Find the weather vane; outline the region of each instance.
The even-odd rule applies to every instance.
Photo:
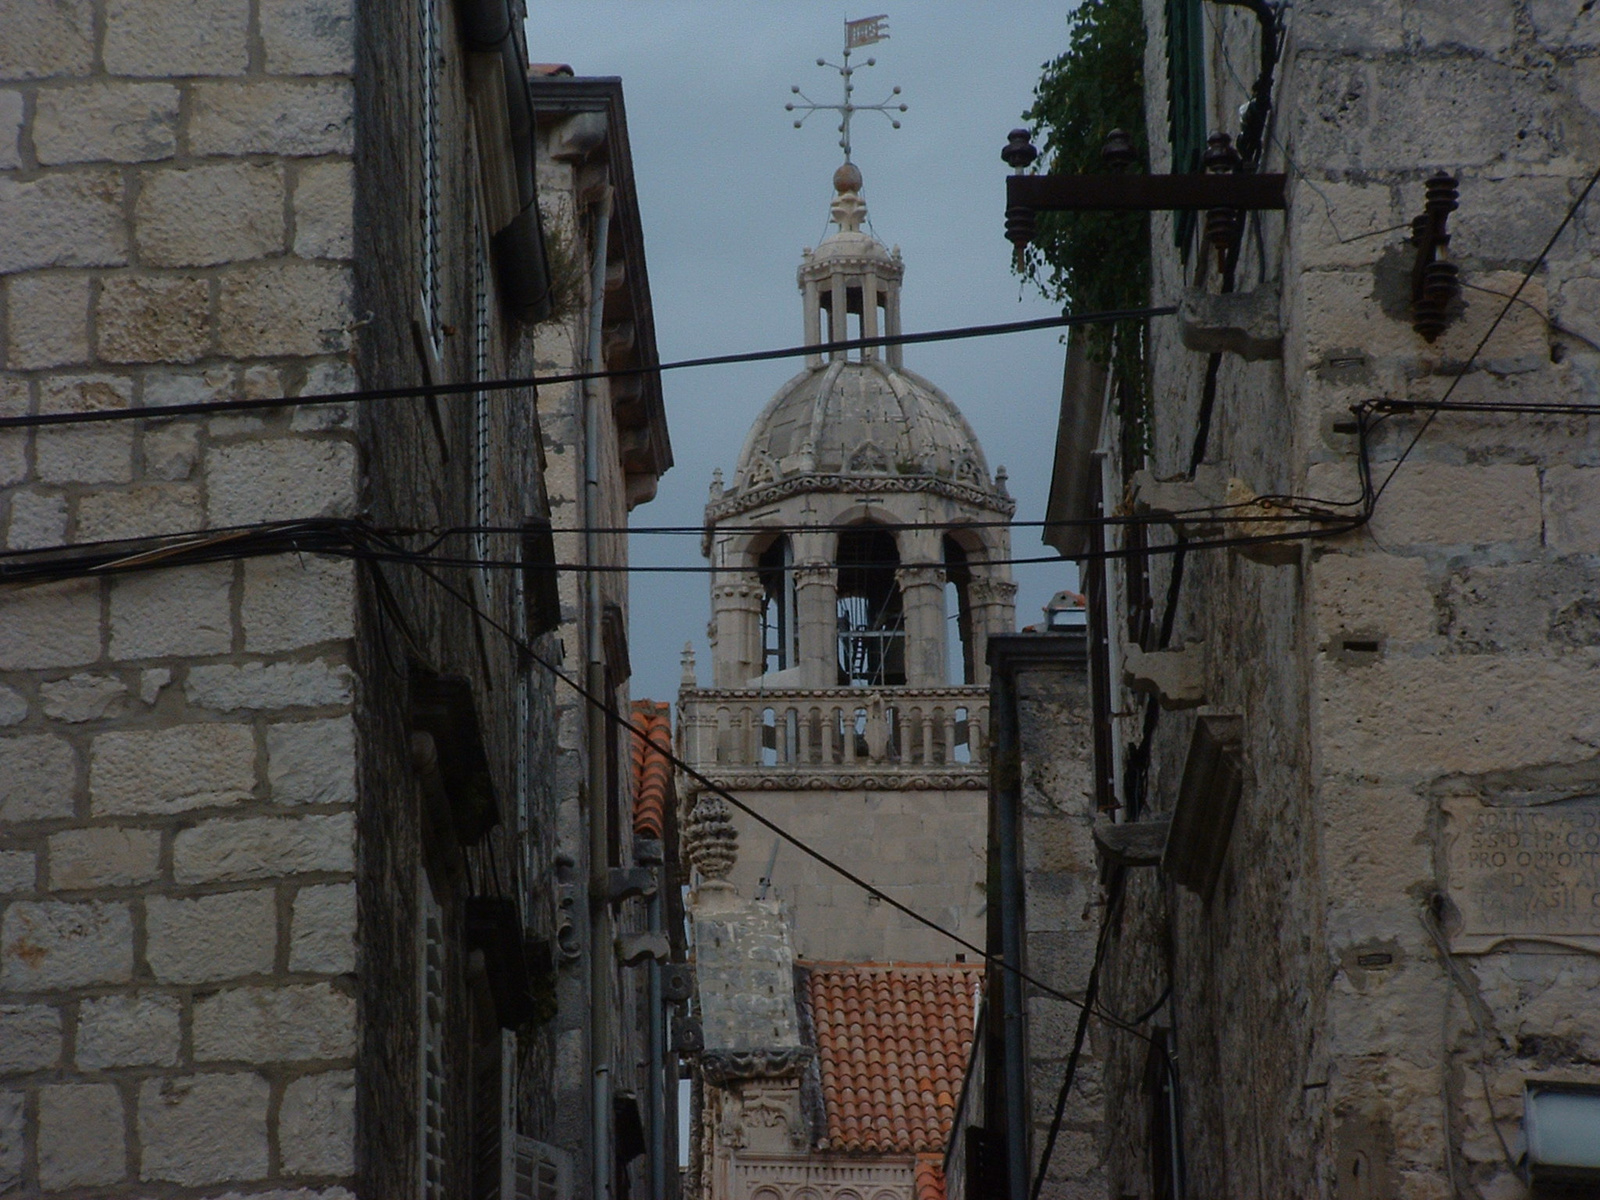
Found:
[[[895,129],[900,128],[900,122],[891,114],[907,112],[907,105],[893,101],[901,92],[900,86],[894,86],[889,97],[879,104],[867,105],[853,103],[852,75],[857,68],[850,65],[851,51],[889,38],[886,14],[845,22],[845,44],[842,64],[834,64],[823,58],[816,59],[817,66],[832,66],[843,79],[843,102],[836,104],[818,104],[803,93],[798,85],[791,86],[792,93],[800,97],[801,103],[786,103],[786,111],[804,113],[793,125],[799,129],[814,112],[825,110],[838,112],[841,119],[837,129],[841,135],[839,143],[847,163],[851,161],[850,127],[853,114],[860,112],[878,112],[883,114]],[[875,58],[870,57],[865,60],[865,66],[875,66]]]

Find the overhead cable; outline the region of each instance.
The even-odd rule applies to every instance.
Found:
[[[1176,314],[1177,306],[1162,306],[1137,309],[1071,314],[1022,321],[959,327],[916,333],[859,338],[760,351],[709,356],[636,366],[472,382],[413,385],[291,397],[189,402],[150,406],[0,417],[0,429],[41,427],[204,415],[343,404],[363,404],[406,399],[470,396],[601,379],[635,377],[677,370],[775,360],[891,346],[942,342],[1051,329],[1121,322]]]

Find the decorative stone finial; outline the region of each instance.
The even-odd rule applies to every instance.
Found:
[[[836,192],[830,211],[833,220],[842,232],[858,231],[866,219],[867,208],[859,193],[863,180],[860,170],[852,163],[847,162],[835,171],[833,180]]]
[[[693,688],[697,686],[697,680],[695,654],[692,642],[686,642],[681,655],[681,672],[680,685],[685,688]]]
[[[704,792],[699,798],[693,810],[685,821],[683,834],[690,859],[704,880],[717,887],[728,888],[726,880],[737,860],[738,835],[726,803],[718,796]]]
[[[709,491],[711,501],[719,500],[723,496],[724,486],[723,473],[720,467],[714,468]]]
[[[996,470],[994,478],[995,489],[1001,496],[1009,496],[1009,492],[1007,486],[1009,475],[1004,465],[999,465]]]

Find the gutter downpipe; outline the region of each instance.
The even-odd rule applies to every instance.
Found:
[[[612,1077],[613,1038],[611,1009],[613,937],[608,891],[611,810],[604,713],[595,703],[586,705],[587,774],[589,795],[590,1027],[590,1063],[592,1078],[591,1145],[591,1194],[595,1200],[610,1200],[612,1189]],[[600,470],[599,457],[601,388],[598,379],[584,382],[584,552],[587,563],[600,562]],[[589,371],[603,370],[602,340],[612,189],[605,185],[596,206],[587,353]],[[586,580],[585,626],[586,686],[593,698],[607,694],[602,627],[602,572],[589,571]]]
[[[995,728],[991,771],[995,772],[997,832],[999,864],[1002,977],[1002,1031],[1004,1054],[1005,1133],[1007,1193],[1011,1200],[1026,1200],[1029,1185],[1031,1116],[1027,1106],[1023,1041],[1025,1028],[1021,981],[1017,972],[1022,971],[1020,927],[1022,899],[1017,867],[1018,837],[1017,819],[1020,800],[1020,747],[1015,709],[1015,680],[1011,667],[1004,662],[996,662],[991,643],[991,687],[996,701],[993,711]]]
[[[648,1097],[650,1132],[650,1195],[661,1200],[667,1200],[669,1194],[666,1187],[665,1066],[665,1014],[662,993],[661,963],[652,958],[648,964],[649,1044],[650,1067]],[[662,889],[666,884],[664,863],[657,864],[658,882],[656,894],[647,901],[648,927],[651,932],[664,932]]]

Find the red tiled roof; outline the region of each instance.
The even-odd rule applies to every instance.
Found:
[[[975,992],[982,968],[968,965],[806,964],[804,996],[815,1033],[826,1115],[828,1148],[836,1151],[879,1153],[942,1153],[951,1128],[973,1038]]]
[[[946,1189],[943,1168],[943,1156],[939,1154],[919,1154],[915,1166],[913,1200],[946,1200]]]
[[[666,809],[672,787],[672,766],[660,747],[670,747],[672,743],[670,704],[648,700],[639,700],[632,703],[632,725],[648,734],[649,742],[637,733],[632,736],[632,760],[634,791],[633,823],[635,835],[658,839],[663,837]]]

